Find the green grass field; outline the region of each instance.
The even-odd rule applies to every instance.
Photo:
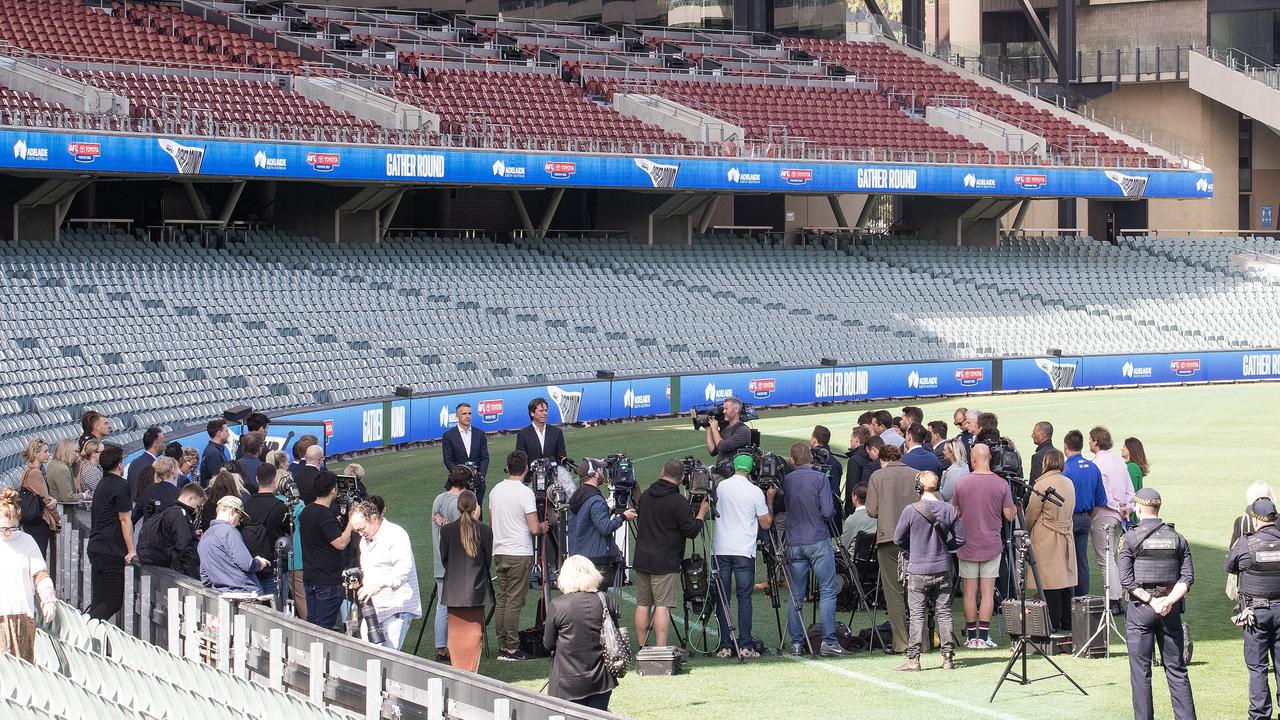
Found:
[[[1107,425],[1118,442],[1132,434],[1143,439],[1153,468],[1146,484],[1163,492],[1164,514],[1191,541],[1197,576],[1184,615],[1196,645],[1190,671],[1200,718],[1244,716],[1247,706],[1247,675],[1242,663],[1240,631],[1230,624],[1231,604],[1225,595],[1223,566],[1232,520],[1243,509],[1245,488],[1256,479],[1269,480],[1274,444],[1266,430],[1280,421],[1280,385],[1243,385],[1078,392],[940,400],[922,404],[927,419],[950,419],[953,408],[962,404],[999,413],[1001,429],[1026,451],[1033,422],[1049,419],[1057,429],[1055,442],[1069,429]],[[1025,686],[1006,683],[993,703],[987,702],[1008,654],[1000,619],[992,627],[1003,649],[986,651],[958,650],[958,670],[942,673],[936,652],[924,657],[925,672],[903,675],[892,670],[901,660],[875,652],[837,660],[806,660],[771,655],[741,667],[736,661],[695,657],[682,674],[670,678],[628,675],[613,695],[612,711],[637,718],[859,717],[896,719],[904,716],[1035,718],[1119,718],[1131,715],[1127,660],[1123,644],[1113,639],[1111,659],[1076,659],[1059,655],[1059,662],[1089,693],[1084,697],[1061,677]],[[432,586],[428,509],[444,478],[439,449],[433,447],[363,457],[369,489],[386,497],[389,516],[413,535],[425,602]],[[569,455],[578,458],[626,451],[635,462],[637,478],[643,488],[656,478],[663,460],[692,454],[705,458],[702,435],[684,418],[566,430]],[[844,452],[849,430],[867,404],[815,408],[766,410],[753,425],[762,432],[765,449],[784,454],[790,443],[807,438],[816,422],[833,428],[833,450]],[[490,654],[480,672],[537,691],[545,680],[549,662],[497,663]],[[753,633],[775,648],[778,640],[771,604],[764,592],[755,593]],[[491,438],[491,484],[501,478],[502,459],[514,447],[514,436]],[[1166,684],[1159,668],[1155,669],[1154,692],[1157,717],[1171,717]],[[627,590],[622,616],[630,626],[634,596]],[[1042,660],[1032,660],[1031,676],[1046,675],[1050,667]],[[420,655],[433,656],[432,631],[428,626]],[[533,622],[536,591],[529,592],[526,627]],[[406,644],[409,652],[419,629],[415,623]],[[1092,588],[1097,592],[1102,585],[1095,570]],[[861,614],[855,627],[866,626]]]

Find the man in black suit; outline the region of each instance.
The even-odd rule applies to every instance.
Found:
[[[526,453],[530,464],[539,459],[546,458],[561,464],[567,456],[563,433],[558,427],[549,425],[547,421],[549,413],[548,402],[545,398],[538,397],[529,402],[528,413],[532,423],[518,432],[516,440],[516,450]]]
[[[314,503],[317,497],[315,486],[316,480],[324,465],[324,452],[322,447],[318,444],[307,447],[304,453],[304,465],[292,473],[300,497],[304,503]]]
[[[472,462],[477,467],[479,476],[475,493],[478,505],[482,503],[486,487],[485,479],[490,460],[485,432],[472,427],[473,410],[468,402],[458,403],[455,409],[457,424],[444,433],[442,441],[443,460],[447,470],[451,472],[456,465]],[[444,487],[448,490],[448,480]]]
[[[144,451],[139,457],[129,464],[126,479],[131,489],[136,488],[138,477],[145,468],[151,466],[154,462],[163,452],[165,444],[164,432],[157,426],[151,426],[145,432],[142,439]]]

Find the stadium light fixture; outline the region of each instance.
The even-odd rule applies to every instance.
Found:
[[[616,372],[609,370],[605,370],[601,369],[596,371],[595,375],[597,379],[604,380],[614,380],[616,376]]]
[[[821,366],[826,367],[838,367],[839,363],[839,360],[835,358],[822,358],[820,361]]]
[[[397,385],[394,389],[394,395],[398,397],[409,398],[413,397],[414,390],[412,386],[408,385]]]

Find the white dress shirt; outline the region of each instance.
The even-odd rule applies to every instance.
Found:
[[[404,529],[384,518],[378,531],[372,540],[362,538],[360,542],[360,564],[364,574],[363,582],[365,586],[381,585],[386,588],[371,598],[380,622],[384,622],[394,614],[407,613],[414,617],[422,617],[422,610],[418,579],[410,538]]]

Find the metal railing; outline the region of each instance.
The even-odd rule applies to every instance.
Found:
[[[113,623],[128,635],[194,661],[348,715],[373,720],[385,718],[469,718],[475,720],[611,720],[619,716],[532,692],[506,683],[370,643],[342,633],[321,628],[265,606],[230,599],[181,574],[159,567],[127,567],[125,574],[124,604]],[[87,538],[81,526],[69,517],[62,532],[53,536],[49,560],[59,598],[73,607],[84,607],[93,593],[87,558]],[[62,505],[63,511],[77,512],[79,505]]]
[[[1254,80],[1263,84],[1270,88],[1280,90],[1280,69],[1240,50],[1233,48],[1224,50],[1208,47],[1197,50],[1198,53],[1232,70],[1243,74]]]
[[[1074,81],[1078,83],[1111,81],[1128,82],[1183,80],[1188,76],[1190,54],[1198,50],[1197,45],[1167,47],[1157,46],[1146,48],[1140,47],[1079,49],[1076,53]],[[983,74],[1002,77],[1011,82],[1035,81],[1042,84],[1056,81],[1058,75],[1042,52],[1033,51],[1024,55],[1000,55],[984,54],[976,59],[976,65]],[[965,66],[972,68],[974,63],[965,62]]]

